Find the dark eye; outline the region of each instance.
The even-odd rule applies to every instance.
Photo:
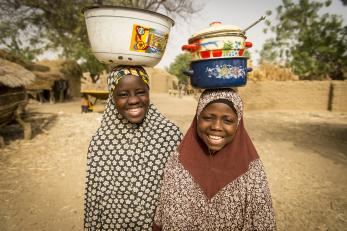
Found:
[[[116,95],[117,98],[123,98],[128,97],[128,93],[126,92],[117,92]]]
[[[201,117],[201,118],[206,121],[210,121],[214,118],[211,116],[205,115]]]
[[[224,118],[224,120],[223,120],[225,124],[231,124],[235,123],[235,120],[231,118]]]
[[[142,96],[147,94],[147,91],[145,90],[138,90],[137,89],[136,94]]]

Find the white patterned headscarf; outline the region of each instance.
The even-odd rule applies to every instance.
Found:
[[[162,176],[166,162],[171,153],[175,151],[177,146],[181,139],[182,135],[178,127],[167,119],[151,103],[142,123],[136,124],[130,123],[118,112],[110,94],[103,116],[100,127],[92,138],[88,151],[87,160],[87,176],[85,196],[84,215],[84,224],[85,230],[151,230],[152,223],[157,202],[159,195]]]
[[[238,125],[242,117],[243,111],[243,103],[241,98],[237,92],[230,88],[224,88],[222,89],[206,89],[201,95],[199,99],[196,113],[197,117],[198,117],[204,108],[209,104],[213,102],[218,100],[223,99],[230,101],[233,105],[236,111],[238,119]]]

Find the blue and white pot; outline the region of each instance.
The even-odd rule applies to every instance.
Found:
[[[237,87],[246,85],[247,79],[247,73],[253,70],[247,67],[247,58],[222,58],[220,59],[211,59],[195,61],[190,64],[191,70],[184,72],[190,76],[192,86],[198,88],[220,88]]]

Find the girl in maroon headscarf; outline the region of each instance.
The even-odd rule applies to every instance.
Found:
[[[243,106],[240,96],[231,89],[204,90],[199,100],[196,115],[188,131],[176,152],[167,163],[162,184],[160,199],[154,221],[153,230],[250,230],[276,230],[275,218],[267,180],[263,165],[244,127],[242,118]]]

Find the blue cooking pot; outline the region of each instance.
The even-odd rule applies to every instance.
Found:
[[[191,70],[184,72],[190,77],[192,86],[198,88],[223,88],[244,86],[247,81],[247,73],[253,70],[251,68],[247,68],[247,58],[222,58],[220,59],[211,59],[195,61],[191,62]]]

